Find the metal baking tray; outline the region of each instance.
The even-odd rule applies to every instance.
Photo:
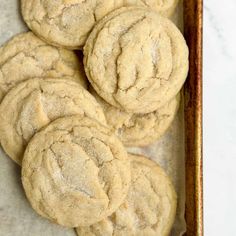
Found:
[[[189,75],[184,89],[185,111],[185,139],[186,143],[185,147],[186,159],[186,210],[185,215],[187,226],[186,236],[199,236],[203,235],[203,189],[202,146],[202,44],[203,0],[184,0],[184,30],[185,38],[189,47],[190,53],[190,66]]]
[[[190,69],[189,74],[184,91],[185,119],[184,123],[185,127],[185,137],[186,141],[185,145],[186,163],[185,167],[186,183],[185,188],[186,196],[185,217],[187,225],[187,231],[184,235],[191,236],[199,236],[203,235],[203,213],[202,198],[203,194],[202,175],[202,0],[184,0],[184,31],[186,40],[190,50]],[[1,158],[1,165],[4,167],[1,171],[3,176],[7,176],[0,184],[1,189],[4,194],[1,194],[2,198],[2,205],[4,205],[4,209],[0,207],[0,235],[17,235],[19,227],[24,230],[24,236],[31,235],[31,225],[34,225],[40,232],[49,226],[46,221],[40,218],[34,213],[25,199],[20,183],[20,169],[8,158]],[[4,36],[4,40],[19,32],[26,30],[25,26],[21,20],[19,14],[19,7],[16,0],[6,1],[2,0],[0,10],[2,10],[3,16],[0,20],[0,33]],[[55,225],[48,235],[73,235],[73,231],[71,232],[63,231]],[[10,12],[4,11],[5,8],[12,9]],[[5,156],[0,149],[0,157]],[[8,227],[15,228],[14,230],[10,231]],[[16,21],[20,24],[15,24]],[[22,227],[18,226],[20,223]]]

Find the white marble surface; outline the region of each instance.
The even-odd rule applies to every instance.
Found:
[[[232,236],[236,235],[236,218],[235,214],[236,210],[236,29],[235,25],[236,21],[236,0],[230,0],[223,1],[210,0],[205,0],[204,7],[204,179],[205,227],[205,236]]]

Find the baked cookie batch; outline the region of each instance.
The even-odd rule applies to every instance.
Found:
[[[178,0],[83,0],[21,0],[22,16],[32,32],[27,32],[16,36],[0,48],[0,144],[10,158],[22,167],[22,182],[27,197],[32,207],[39,215],[65,227],[75,228],[76,233],[80,236],[95,236],[148,235],[169,236],[176,215],[177,198],[173,185],[163,169],[147,158],[127,153],[126,146],[148,146],[163,136],[170,126],[178,110],[180,101],[180,91],[185,81],[188,71],[188,48],[180,31],[168,18],[174,11]],[[83,60],[73,49],[81,49],[84,56]]]

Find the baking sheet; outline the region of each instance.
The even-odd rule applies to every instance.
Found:
[[[37,215],[31,208],[25,197],[22,187],[20,177],[20,168],[12,161],[8,158],[0,148],[0,231],[0,235],[9,236],[63,236],[74,236],[76,235],[73,229],[66,229],[57,225],[53,224]],[[164,137],[154,144],[146,148],[130,148],[129,151],[140,154],[144,154],[154,160],[162,166],[170,176],[175,186],[178,196],[178,206],[176,220],[171,235],[176,236],[182,235],[186,230],[186,226],[184,218],[185,206],[185,174],[184,123],[183,98],[182,100],[180,109],[171,127]],[[21,18],[20,13],[19,0],[0,0],[0,45],[16,34],[27,30],[27,29]],[[182,18],[183,18],[182,1],[180,1],[179,5],[172,19],[181,29],[183,25]]]

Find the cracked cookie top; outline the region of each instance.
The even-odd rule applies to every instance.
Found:
[[[96,22],[112,11],[123,6],[139,6],[151,8],[165,16],[170,16],[173,12],[177,4],[177,0],[55,0],[51,1],[45,0],[21,0],[21,6],[23,18],[31,30],[35,32],[39,36],[49,43],[58,46],[60,46],[72,49],[80,49],[84,44],[89,34]]]
[[[79,227],[76,229],[79,236],[122,236],[126,235],[133,236],[168,236],[169,234],[175,218],[176,208],[176,194],[172,184],[169,178],[165,173],[163,169],[159,167],[156,163],[144,157],[139,156],[129,155],[131,162],[131,183],[129,191],[125,201],[112,215],[98,223],[88,227]]]
[[[164,105],[178,94],[186,78],[188,70],[188,49],[185,41],[181,33],[175,25],[169,20],[146,8],[130,7],[128,8],[122,8],[113,12],[99,22],[94,28],[88,39],[84,48],[85,59],[84,57],[85,70],[89,80],[96,91],[101,97],[109,103],[129,113],[149,113],[156,110]]]
[[[19,84],[8,93],[3,100],[0,106],[0,143],[7,154],[15,161],[19,164],[21,164],[23,153],[27,144],[34,134],[52,121],[61,117],[79,114],[94,118],[103,123],[106,123],[103,111],[102,109],[91,94],[76,82],[70,80],[58,79],[34,79],[28,80]]]
[[[55,0],[51,1],[45,0],[21,0],[22,14],[27,25],[38,35],[48,42],[54,45],[61,46],[72,49],[77,49],[83,46],[87,38],[95,23],[109,12],[122,6],[122,0]]]
[[[104,100],[90,87],[89,90],[91,93],[102,107],[108,124],[113,128],[116,134],[125,146],[146,146],[152,143],[161,137],[165,133],[172,123],[178,110],[179,106],[180,98],[180,93],[173,99],[162,107],[155,111],[150,113],[144,114],[136,114],[128,113],[117,108],[109,104]]]
[[[74,80],[78,82],[83,86],[86,87],[86,78],[83,67],[83,63],[77,57],[74,52],[67,50],[54,47],[49,45],[41,40],[37,37],[31,32],[26,32],[28,33],[23,33],[16,36],[9,41],[0,48],[0,101],[10,89],[20,82],[31,78],[38,77],[38,78],[53,77],[58,78],[67,76]]]
[[[101,220],[114,212],[122,203],[127,194],[130,182],[130,164],[125,149],[121,143],[108,128],[94,120],[83,116],[73,116],[62,118],[52,123],[33,137],[26,149],[22,165],[22,181],[27,196],[32,206],[40,215],[49,219],[54,222],[67,227],[86,226],[90,225]]]

